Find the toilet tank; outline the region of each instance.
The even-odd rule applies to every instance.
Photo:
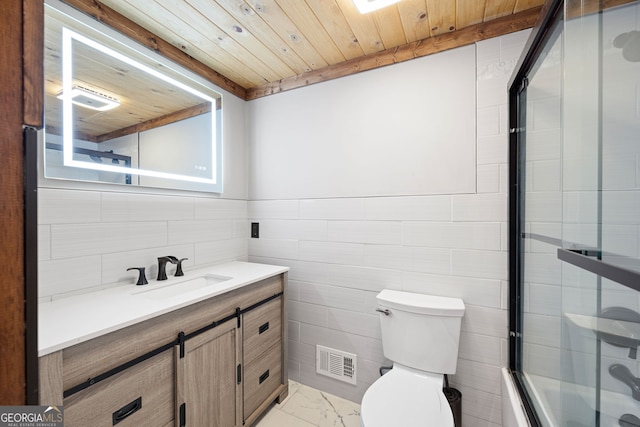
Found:
[[[453,375],[456,371],[461,322],[465,309],[462,299],[436,296],[385,289],[376,296],[380,313],[381,330],[384,355],[393,362],[424,371]]]

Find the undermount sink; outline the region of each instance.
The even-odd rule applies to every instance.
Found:
[[[227,281],[232,277],[211,275],[206,275],[188,280],[180,281],[164,284],[157,284],[146,285],[141,289],[137,289],[131,294],[141,295],[147,298],[156,299],[164,299],[178,296],[193,291],[201,289]]]

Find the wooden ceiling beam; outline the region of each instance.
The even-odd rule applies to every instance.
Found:
[[[95,137],[95,142],[101,143],[116,138],[139,132],[141,132],[152,129],[186,119],[210,112],[211,110],[211,103],[207,102],[190,107],[143,122],[120,129],[115,130]]]
[[[188,69],[217,85],[221,88],[243,99],[246,97],[246,89],[238,84],[207,66],[171,44],[105,5],[96,0],[63,0],[64,2],[134,40],[146,47]]]
[[[384,66],[402,62],[471,44],[483,40],[500,36],[533,27],[540,13],[542,7],[536,7],[525,11],[468,27],[460,30],[428,38],[382,51],[378,53],[347,61],[331,66],[290,77],[247,90],[245,99],[250,100],[338,78]]]

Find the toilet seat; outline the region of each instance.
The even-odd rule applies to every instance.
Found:
[[[454,427],[453,415],[447,399],[442,391],[443,375],[439,374],[423,372],[396,364],[393,369],[372,384],[365,393],[361,406],[361,426],[366,427],[381,427],[400,426],[404,427],[421,426]]]

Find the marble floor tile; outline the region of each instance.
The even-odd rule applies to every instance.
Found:
[[[258,422],[254,427],[309,427],[313,426],[320,427],[360,427],[360,405],[290,380],[289,387],[289,396],[280,404],[274,405]]]
[[[258,427],[314,427],[314,425],[307,422],[294,416],[284,412],[274,406],[253,426]]]

